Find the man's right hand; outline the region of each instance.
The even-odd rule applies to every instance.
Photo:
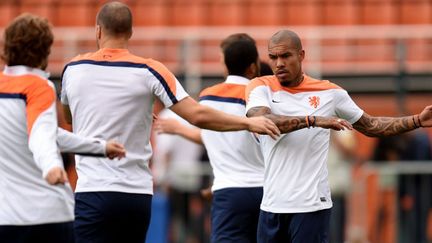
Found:
[[[118,158],[120,161],[120,159],[125,157],[126,155],[126,150],[123,145],[115,141],[111,140],[106,142],[106,154],[109,159],[111,159]]]
[[[50,185],[65,184],[68,180],[66,171],[61,167],[57,166],[50,169],[45,177],[45,179]]]
[[[154,124],[154,128],[158,135],[159,134],[171,134],[178,135],[180,130],[184,128],[184,127],[180,122],[175,119],[171,118],[163,119],[165,118],[159,118]]]
[[[266,134],[270,136],[274,139],[278,139],[276,138],[281,135],[279,134],[281,133],[279,129],[275,124],[274,122],[267,118],[263,116],[255,116],[257,117],[252,117],[248,118],[249,124],[248,130],[255,133],[262,134]]]

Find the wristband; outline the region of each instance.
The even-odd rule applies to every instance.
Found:
[[[416,115],[412,116],[413,124],[414,124],[414,128],[417,128],[420,127],[416,124],[415,120],[415,116]]]
[[[418,126],[421,127],[423,127],[420,120],[419,115],[417,115],[418,122]]]

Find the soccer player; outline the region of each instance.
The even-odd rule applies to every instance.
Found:
[[[175,121],[159,119],[156,123],[156,129],[160,132],[170,133],[180,135],[198,143],[204,143],[208,153],[214,176],[212,210],[212,225],[211,242],[256,242],[256,233],[258,222],[259,210],[262,197],[262,190],[264,174],[264,164],[258,141],[251,133],[243,131],[224,133],[187,127]],[[260,74],[260,67],[257,50],[254,39],[245,34],[233,34],[225,39],[221,44],[222,55],[228,75],[225,82],[213,86],[204,90],[200,96],[200,103],[230,114],[245,115],[246,111],[245,90],[248,83]],[[329,120],[335,123],[332,119],[322,118],[322,121]]]
[[[127,48],[132,32],[132,17],[130,9],[124,4],[117,2],[111,2],[102,6],[96,17],[96,38],[99,51],[78,56],[65,66],[62,78],[62,102],[69,120],[73,123],[74,133],[85,136],[103,138],[111,137],[123,143],[128,151],[128,156],[120,161],[113,162],[102,158],[93,158],[77,156],[77,165],[78,180],[76,190],[75,224],[76,242],[144,242],[150,216],[151,197],[153,190],[152,179],[148,165],[152,153],[149,141],[152,119],[152,106],[154,97],[158,98],[167,107],[189,122],[199,127],[224,131],[247,129],[254,132],[268,134],[274,138],[279,135],[279,130],[269,119],[261,117],[253,119],[229,115],[200,105],[189,97],[175,77],[164,65],[154,60],[142,58],[131,54]]]
[[[386,136],[398,134],[422,127],[432,127],[432,106],[426,107],[421,113],[416,115],[396,118],[386,117],[372,117],[359,108],[352,100],[346,91],[331,82],[318,80],[308,76],[302,71],[302,62],[305,57],[305,52],[302,48],[301,41],[297,34],[289,30],[281,30],[273,35],[270,40],[268,46],[269,63],[275,75],[256,78],[247,86],[247,116],[251,117],[264,115],[274,121],[278,126],[282,133],[289,132],[275,140],[260,135],[260,143],[263,153],[265,166],[264,191],[258,230],[258,242],[266,243],[287,242],[299,243],[308,242],[328,242],[330,212],[332,204],[328,182],[326,162],[329,143],[329,130],[322,129],[315,126],[321,121],[318,116],[334,116],[346,119],[357,130],[368,136]],[[309,114],[305,118],[302,114]],[[310,129],[301,129],[306,127]]]
[[[67,178],[56,142],[66,152],[92,153],[95,155],[124,156],[124,149],[121,145],[96,139],[91,139],[79,137],[57,127],[56,104],[56,97],[53,84],[47,80],[48,74],[43,71],[46,67],[48,57],[53,40],[53,35],[47,20],[28,14],[24,14],[13,20],[6,29],[4,35],[4,49],[1,57],[7,65],[0,75],[0,215],[0,241],[6,243],[43,242],[51,243],[60,242],[73,242],[73,203],[72,190],[67,182]]]

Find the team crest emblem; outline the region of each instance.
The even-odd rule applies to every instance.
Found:
[[[312,96],[310,97],[309,98],[309,103],[313,108],[317,108],[319,106],[320,102],[320,98],[317,96]]]

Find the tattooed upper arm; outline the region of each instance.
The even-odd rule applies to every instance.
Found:
[[[375,117],[371,116],[366,113],[364,113],[360,119],[355,123],[353,125],[354,128],[360,132],[368,136],[374,137],[381,136],[386,136],[395,135],[415,129],[415,127],[412,122],[412,116],[400,117],[396,118],[390,117]]]

